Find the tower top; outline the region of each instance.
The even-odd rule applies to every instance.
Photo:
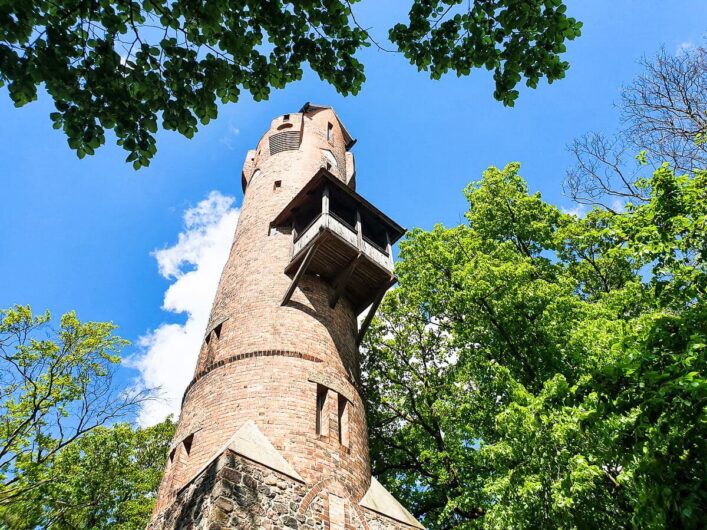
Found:
[[[355,144],[357,140],[352,137],[339,117],[334,110],[332,106],[321,105],[313,104],[307,101],[302,107],[299,112],[305,114],[310,110],[314,111],[319,110],[331,110],[334,114],[337,120],[343,134],[345,145],[347,151],[351,149]]]

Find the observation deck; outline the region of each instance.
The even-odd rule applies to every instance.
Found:
[[[294,279],[283,300],[283,305],[287,303],[303,273],[317,274],[328,282],[333,288],[329,306],[335,307],[341,296],[348,297],[357,314],[381,299],[386,290],[396,281],[393,271],[392,245],[404,234],[404,229],[324,168],[322,167],[271,223],[272,227],[285,232],[289,229],[292,235],[291,259],[284,272]]]

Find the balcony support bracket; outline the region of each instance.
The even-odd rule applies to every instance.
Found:
[[[398,279],[393,275],[390,280],[386,282],[377,294],[359,330],[357,340],[357,347],[361,343],[370,324],[385,294],[391,286],[392,287]]]
[[[315,242],[310,247],[306,253],[285,294],[280,305],[283,306],[287,304],[292,296],[301,278],[306,271],[317,249],[326,238],[326,233],[321,233]]]
[[[363,254],[360,250],[357,254],[341,272],[337,276],[332,285],[333,285],[335,291],[331,297],[329,304],[332,309],[336,307],[338,301],[356,268],[361,261]]]

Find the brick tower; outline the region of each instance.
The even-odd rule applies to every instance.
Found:
[[[392,529],[421,528],[420,524],[371,476],[365,413],[360,391],[359,341],[385,292],[394,282],[391,246],[403,233],[402,228],[355,192],[354,140],[331,108],[307,104],[298,112],[277,117],[255,148],[247,153],[242,173],[244,197],[236,233],[218,287],[193,378],[184,395],[181,414],[151,523],[150,530],[185,529]],[[357,317],[371,306],[359,330]]]

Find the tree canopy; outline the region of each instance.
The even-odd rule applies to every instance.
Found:
[[[75,445],[94,430],[131,416],[139,404],[149,397],[149,391],[130,391],[116,383],[113,376],[120,360],[119,352],[128,343],[114,333],[115,325],[108,322],[81,322],[73,311],[63,315],[56,330],[52,328],[50,314],[34,315],[28,306],[16,306],[0,312],[0,432],[0,513],[6,514],[9,506],[22,504],[39,488],[46,488],[54,478],[50,472],[58,459],[65,459]]]
[[[27,480],[31,488],[27,494],[0,509],[0,521],[14,530],[40,528],[50,528],[54,530],[73,530],[77,528],[123,530],[143,530],[149,521],[175,426],[170,418],[161,423],[143,430],[122,422],[108,427],[98,427],[61,451],[53,461]]]
[[[218,103],[237,102],[244,89],[256,100],[268,99],[270,92],[302,77],[304,64],[344,95],[357,93],[365,79],[364,66],[357,58],[357,52],[372,43],[384,49],[358,21],[352,6],[357,0],[299,0],[264,2],[257,0],[213,0],[205,3],[186,0],[7,0],[0,5],[0,87],[7,85],[14,104],[19,107],[37,98],[38,87],[43,86],[54,101],[57,110],[50,115],[56,129],[62,129],[80,159],[105,143],[106,130],[112,130],[136,169],[148,165],[157,150],[155,136],[159,126],[192,137],[201,125],[218,116]],[[482,67],[494,72],[495,98],[511,106],[518,96],[517,86],[522,80],[533,89],[543,77],[550,83],[563,77],[569,65],[561,59],[566,42],[580,35],[581,23],[568,16],[563,0],[411,0],[408,18],[388,30],[393,52],[399,52],[413,65],[436,79],[451,71],[460,76]]]
[[[664,164],[650,178],[637,182],[648,199],[617,213],[597,208],[582,218],[566,214],[529,191],[515,163],[502,169],[490,168],[464,191],[469,203],[465,224],[449,228],[437,225],[432,231],[413,230],[401,244],[396,271],[400,285],[388,294],[366,340],[365,381],[374,472],[430,529],[469,528],[701,528],[707,516],[707,381],[705,377],[707,333],[707,171],[678,175]]]

